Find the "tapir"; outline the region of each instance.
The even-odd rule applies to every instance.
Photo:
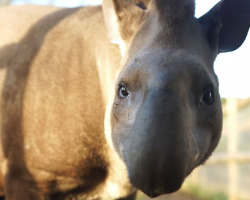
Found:
[[[36,6],[32,5],[7,7],[0,8],[0,75],[1,107],[0,124],[1,130],[0,167],[1,171],[0,182],[1,195],[7,200],[71,200],[75,199],[94,200],[134,200],[138,189],[150,197],[155,197],[179,190],[187,176],[198,166],[205,162],[218,144],[222,128],[222,111],[218,86],[218,79],[214,71],[213,64],[218,54],[233,51],[240,47],[247,35],[250,23],[250,0],[222,0],[201,18],[194,18],[195,0],[103,0],[103,6],[71,8],[60,8],[49,6]]]

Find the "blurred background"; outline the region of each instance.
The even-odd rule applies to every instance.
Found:
[[[248,36],[241,48],[231,53],[220,54],[215,63],[215,70],[218,76],[220,84],[220,91],[223,105],[224,121],[222,137],[220,142],[215,152],[205,165],[198,168],[187,179],[181,190],[174,194],[163,196],[156,199],[180,200],[250,200],[250,36]],[[52,5],[63,7],[71,7],[101,4],[101,0],[0,0],[0,6],[13,5],[31,4]],[[218,0],[196,0],[196,18],[204,14],[218,2]],[[149,199],[139,192],[138,200],[144,200]]]

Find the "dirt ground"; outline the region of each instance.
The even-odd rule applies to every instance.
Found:
[[[200,200],[196,198],[191,195],[186,193],[182,191],[169,195],[164,195],[160,197],[156,198],[153,199],[155,200]],[[141,194],[139,194],[139,196],[144,196],[142,197],[137,199],[140,200],[149,200],[151,199]]]

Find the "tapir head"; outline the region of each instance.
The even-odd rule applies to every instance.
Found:
[[[178,190],[187,176],[191,173],[193,169],[206,161],[217,145],[221,134],[222,126],[222,112],[218,86],[218,80],[213,67],[214,60],[219,53],[232,51],[240,47],[246,37],[250,23],[250,1],[244,0],[225,0],[219,3],[200,19],[194,17],[194,0],[104,0],[103,5],[104,16],[109,38],[111,42],[119,44],[123,59],[116,80],[106,113],[105,126],[106,135],[114,148],[126,165],[129,178],[132,185],[152,197]]]

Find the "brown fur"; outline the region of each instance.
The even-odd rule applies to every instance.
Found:
[[[30,195],[34,198],[41,198],[39,194],[43,193],[54,196],[60,193],[77,193],[84,190],[84,198],[87,198],[89,192],[95,189],[96,193],[92,192],[91,196],[99,196],[106,184],[101,184],[110,173],[109,154],[106,145],[103,127],[105,103],[102,99],[102,95],[107,95],[101,89],[98,71],[93,65],[98,57],[106,56],[99,50],[109,42],[104,38],[97,42],[92,36],[91,31],[104,31],[104,25],[100,26],[103,22],[100,7],[96,7],[85,9],[58,9],[50,7],[22,6],[2,9],[1,15],[11,21],[12,25],[10,30],[3,21],[1,34],[8,36],[1,48],[1,62],[2,92],[1,123],[2,147],[3,153],[1,161],[6,184],[11,184],[5,192],[9,195],[8,199],[28,199]],[[98,42],[97,48],[87,48],[90,40],[94,43]],[[19,15],[18,21],[12,13]],[[119,66],[119,60],[113,59]],[[116,46],[109,45],[111,50]],[[87,24],[85,18],[90,18]],[[100,191],[96,190],[98,185]]]

